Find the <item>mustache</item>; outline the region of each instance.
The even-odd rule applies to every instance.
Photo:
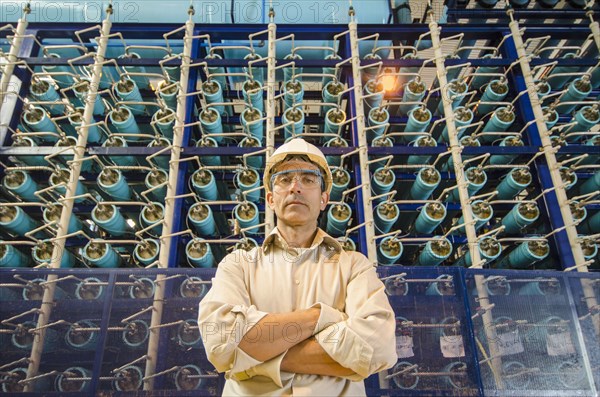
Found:
[[[284,202],[285,206],[298,203],[300,204],[307,205],[306,201],[301,198],[297,196],[293,196]]]

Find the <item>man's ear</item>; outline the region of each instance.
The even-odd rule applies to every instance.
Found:
[[[270,191],[266,193],[266,202],[270,209],[273,210],[274,210],[273,193]]]
[[[328,204],[330,196],[329,193],[325,192],[322,192],[321,195],[321,199],[320,210],[323,211],[326,207]]]

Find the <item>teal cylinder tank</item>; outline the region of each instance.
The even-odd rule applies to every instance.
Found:
[[[455,295],[455,291],[453,277],[449,275],[444,274],[437,277],[435,282],[431,282],[428,286],[426,290],[426,295],[441,296]]]
[[[386,124],[388,124],[390,116],[388,110],[385,108],[378,107],[370,109],[368,116],[368,125],[371,129],[367,133],[367,138],[369,142],[378,137],[382,136],[386,129]]]
[[[110,244],[91,241],[86,244],[87,245],[83,248],[82,255],[86,262],[93,266],[103,268],[118,268],[122,263],[122,257],[114,250]]]
[[[547,129],[549,130],[553,128],[557,123],[559,119],[559,116],[557,111],[553,108],[547,107],[543,107],[542,110],[544,117]]]
[[[516,204],[510,212],[502,219],[501,224],[505,227],[504,232],[508,234],[513,234],[522,233],[524,229],[535,222],[539,218],[540,212],[536,204],[531,202]]]
[[[477,109],[478,114],[482,116],[492,111],[498,105],[491,103],[486,102],[499,102],[503,100],[507,95],[509,90],[507,82],[499,79],[490,81],[481,97],[480,102]]]
[[[294,108],[289,108],[285,110],[281,119],[282,123],[284,125],[284,139],[288,139],[293,137],[297,137],[303,133],[304,129],[304,120],[305,122],[304,114],[299,106]],[[289,125],[285,125],[289,123]]]
[[[207,169],[199,169],[193,173],[192,178],[192,186],[198,195],[203,199],[209,201],[216,201],[218,198],[218,194],[215,177],[211,171]]]
[[[54,250],[54,246],[51,242],[47,240],[43,240],[33,247],[32,252],[32,258],[37,264],[46,266],[50,264],[53,257]],[[65,249],[61,254],[60,268],[72,268],[77,261],[71,252]]]
[[[465,170],[465,174],[467,181],[467,189],[469,196],[473,196],[482,189],[485,185],[487,181],[487,175],[485,171],[477,167],[470,167]],[[446,199],[446,202],[459,202],[459,197],[457,189],[453,189]]]
[[[364,89],[364,93],[365,109],[368,113],[368,111],[373,108],[380,107],[384,97],[384,88],[382,82],[372,79],[365,84]]]
[[[245,192],[259,187],[261,183],[261,179],[259,173],[254,169],[246,169],[236,174],[235,180],[237,185],[241,192]],[[254,190],[244,196],[247,200],[256,203],[260,200],[261,196],[261,190]]]
[[[374,195],[381,195],[387,193],[391,191],[396,181],[396,177],[393,171],[388,168],[382,167],[375,170],[372,177],[371,182],[371,187]]]
[[[347,203],[331,204],[327,213],[327,225],[326,230],[328,234],[335,236],[340,236],[345,234],[347,226],[350,221],[352,214],[352,210]]]
[[[50,116],[44,108],[36,106],[30,106],[23,114],[22,118],[25,126],[34,132],[47,133],[34,139],[53,143],[58,139],[58,131],[55,123],[51,121]]]
[[[121,337],[124,347],[134,350],[141,349],[145,347],[147,343],[150,333],[147,321],[137,319],[139,320],[134,320],[126,324],[125,329],[121,332]]]
[[[561,291],[561,287],[559,282],[555,279],[556,280],[546,280],[534,281],[524,284],[519,290],[519,295],[537,295],[541,296],[548,295],[558,295]],[[544,277],[539,277],[542,279]]]
[[[208,379],[201,378],[206,374],[198,366],[190,364],[183,366],[177,370],[174,376],[176,389],[185,391],[192,390],[198,390],[203,388]]]
[[[493,216],[493,208],[490,204],[485,201],[481,200],[474,200],[470,205],[473,217],[475,223],[474,227],[477,230],[490,221]],[[465,227],[463,226],[455,231],[453,234],[461,233],[465,233]],[[456,224],[464,224],[464,216],[461,217]]]
[[[343,192],[348,188],[350,181],[350,175],[348,171],[344,169],[338,168],[332,169],[332,189],[330,193],[330,201],[341,201]]]
[[[254,61],[260,59],[260,55],[252,52],[243,57],[244,61],[248,61],[248,67],[243,68],[244,72],[248,73],[250,79],[254,80],[264,85],[264,80],[265,68],[260,66],[260,63],[256,63],[250,64],[250,61]],[[267,63],[262,62],[263,67]]]
[[[150,82],[148,76],[138,75],[131,75],[131,73],[147,73],[147,72],[144,66],[123,66],[123,69],[126,71],[128,78],[132,79],[140,89],[145,89],[149,88]],[[133,52],[129,52],[119,56],[118,59],[140,59],[142,58],[139,53]]]
[[[335,104],[340,105],[341,103],[341,94],[344,89],[344,85],[337,81],[332,80],[325,85],[322,91],[322,95],[323,103]],[[325,115],[333,106],[323,106],[322,111]]]
[[[302,81],[302,76],[297,76],[304,72],[302,67],[295,66],[295,61],[304,59],[300,55],[296,53],[292,54],[290,53],[283,58],[283,64],[294,62],[294,65],[286,66],[288,67],[283,68],[284,77],[283,81],[298,80]]]
[[[170,166],[169,162],[171,155],[171,150],[165,150],[158,155],[152,158],[149,162],[153,162],[152,166],[156,165],[155,166],[161,169],[165,170],[169,170]],[[168,139],[163,137],[159,137],[152,140],[147,146],[150,148],[158,148],[157,152],[165,148],[170,147],[171,143]]]
[[[329,82],[337,80],[339,79],[340,70],[338,70],[334,67],[323,67],[322,72],[324,75],[322,78],[322,87],[326,87]],[[340,61],[343,59],[338,54],[332,53],[325,56],[324,60],[333,60]],[[332,76],[327,76],[329,75],[334,75]]]
[[[573,133],[580,132],[589,134],[591,129],[600,121],[600,113],[597,105],[593,106],[584,106],[577,111],[573,117],[570,122],[576,122],[576,124],[568,129],[566,140],[569,142],[576,142],[581,140],[582,135],[570,135]]]
[[[431,147],[436,147],[437,143],[430,135],[424,135],[419,137],[408,145],[416,148]],[[412,165],[419,165],[428,164],[432,155],[410,155],[407,160],[407,164]]]
[[[154,169],[147,173],[144,180],[145,187],[149,190],[154,189],[150,191],[150,196],[154,198],[155,200],[160,202],[164,200],[166,196],[167,186],[162,184],[167,183],[168,177],[168,172],[162,169]]]
[[[426,92],[426,86],[424,82],[418,76],[413,79],[407,82],[405,86],[402,98],[402,102],[406,103],[409,102],[416,102],[418,103],[412,103],[399,106],[399,111],[401,115],[407,115],[415,108],[420,106],[419,102],[421,102],[425,96]]]
[[[102,147],[109,148],[127,148],[128,146],[126,140],[119,136],[111,135],[107,140],[102,143]],[[116,165],[123,166],[132,166],[137,164],[136,160],[134,156],[126,155],[113,155],[108,158]]]
[[[339,136],[342,134],[345,122],[346,122],[346,114],[343,110],[336,108],[331,108],[325,116],[324,129],[325,134],[334,134]],[[328,135],[330,136],[324,137],[324,141],[328,141],[332,135]]]
[[[441,98],[436,112],[440,115],[444,115],[443,100],[450,101],[452,110],[454,110],[460,105],[466,94],[468,90],[467,84],[464,81],[455,79],[448,82],[448,84],[442,92],[442,98]]]
[[[75,298],[81,300],[95,300],[104,298],[104,294],[106,289],[101,280],[95,277],[88,277],[79,282],[76,287],[75,292]]]
[[[495,237],[488,236],[478,240],[477,245],[481,259],[484,261],[484,264],[492,261],[499,257],[502,251],[502,247]],[[473,265],[470,250],[467,249],[465,254],[454,263],[454,266],[469,267]]]
[[[156,239],[144,239],[136,245],[133,252],[133,256],[136,262],[144,266],[148,266],[157,261],[159,256],[160,248],[160,242]]]
[[[251,107],[258,109],[262,114],[264,111],[263,89],[261,82],[257,81],[246,80],[242,86],[242,93],[244,101],[247,104]]]
[[[457,135],[459,140],[466,131],[466,128],[460,128],[472,124],[474,116],[472,110],[459,105],[454,111],[454,117]],[[447,127],[444,128],[438,140],[439,143],[443,142],[445,143],[449,143],[449,139]]]
[[[257,154],[259,155],[253,154],[255,155],[250,155],[246,157],[246,162],[247,166],[252,168],[257,169],[263,168],[264,159],[263,154]],[[255,137],[248,137],[243,138],[238,145],[239,147],[248,148],[260,148],[261,144]]]
[[[578,179],[577,175],[574,170],[568,167],[563,166],[559,168],[560,176],[561,174],[561,179],[564,185],[564,189],[568,191],[569,190],[574,186],[577,184]]]
[[[469,85],[472,89],[479,90],[482,86],[495,76],[490,76],[490,74],[497,73],[500,71],[500,68],[496,66],[479,66],[475,71]],[[484,54],[480,59],[501,59],[492,53]]]
[[[485,142],[491,142],[501,136],[493,133],[499,133],[507,131],[511,127],[514,122],[516,118],[514,111],[506,107],[500,107],[494,111],[492,115],[488,121],[483,128],[482,133],[485,133],[480,136],[480,141]]]
[[[427,200],[435,190],[438,186],[441,180],[441,176],[439,172],[435,168],[431,167],[424,167],[418,171],[415,182],[412,185],[409,193],[410,195],[409,197],[414,200]]]
[[[141,134],[141,131],[137,123],[130,110],[126,107],[121,107],[115,108],[109,113],[109,118],[112,124],[118,133],[125,134],[129,135],[122,137],[126,140],[136,141],[139,140],[139,134]]]
[[[52,223],[54,222],[56,226],[59,224],[62,211],[62,205],[57,203],[53,203],[46,206],[43,211],[43,218],[46,223]],[[79,230],[84,230],[84,227],[81,221],[75,214],[76,213],[71,213],[69,220],[69,224],[67,232],[69,234],[74,233]]]
[[[124,218],[117,207],[111,204],[106,204],[98,203],[91,212],[92,219],[95,224],[107,232],[112,236],[118,237],[124,235],[127,231],[127,225]]]
[[[46,73],[51,74],[51,77],[61,90],[62,89],[67,88],[73,85],[74,81],[72,76],[73,72],[70,66],[66,65],[43,65],[42,70]],[[61,58],[60,54],[54,53],[49,53],[45,56],[48,58],[53,59]]]
[[[2,206],[0,209],[0,226],[6,231],[12,234],[22,237],[28,232],[38,227],[40,225],[32,218],[19,206]]]
[[[400,214],[398,205],[386,202],[381,202],[376,206],[374,220],[377,231],[382,234],[388,233],[392,228],[398,219]]]
[[[54,86],[50,82],[43,80],[32,80],[29,90],[30,94],[36,102],[55,102],[60,103],[55,105],[49,104],[42,105],[48,110],[51,115],[56,116],[64,114],[65,107],[62,103],[61,98]]]
[[[186,246],[186,255],[189,263],[196,267],[209,268],[213,266],[214,262],[214,258],[209,244],[203,241],[203,239],[196,237],[188,242]]]
[[[240,116],[241,124],[245,133],[256,139],[260,142],[262,142],[264,135],[264,123],[261,119],[262,115],[259,109],[255,108],[246,107]]]
[[[206,166],[217,166],[221,165],[221,160],[220,156],[214,155],[201,155],[200,158],[201,163]],[[208,137],[203,137],[196,142],[196,147],[203,148],[218,148],[218,143],[214,138]]]
[[[38,197],[35,194],[39,189],[38,185],[31,177],[28,172],[20,170],[7,171],[2,181],[3,187],[7,190],[20,198],[24,201],[33,202],[38,202],[42,199]]]
[[[52,173],[49,179],[49,184],[52,186],[56,186],[55,191],[64,196],[66,195],[66,186],[69,182],[71,175],[70,169],[60,168]],[[74,194],[76,196],[80,196],[88,192],[87,189],[80,180],[76,183],[76,188]],[[83,197],[79,197],[74,200],[75,203],[81,203],[87,200]]]
[[[326,140],[324,147],[333,148],[348,148],[348,142],[344,139],[339,136]],[[329,155],[326,159],[329,166],[332,167],[341,167],[341,156],[333,155]]]
[[[502,180],[496,188],[497,192],[497,199],[502,200],[511,200],[530,185],[532,181],[532,176],[530,172],[527,168],[513,168]]]
[[[142,115],[145,113],[146,109],[145,105],[132,102],[142,102],[143,100],[141,94],[137,85],[135,81],[131,79],[127,78],[122,78],[121,80],[114,84],[113,88],[117,96],[121,101],[123,106],[125,106],[130,110],[133,115]]]
[[[481,145],[480,141],[476,138],[469,135],[461,137],[459,141],[460,146],[465,147],[480,147]],[[442,164],[442,171],[448,171],[452,172],[455,171],[453,157],[449,156],[448,160]],[[462,157],[463,161],[469,158],[474,157],[469,155],[463,155]]]
[[[173,110],[177,110],[177,96],[179,91],[178,84],[172,81],[167,82],[166,80],[162,80],[158,85],[157,90],[160,98],[163,102],[165,106]],[[208,103],[216,102],[217,101],[212,101],[207,98]]]
[[[255,235],[260,233],[259,222],[259,213],[258,208],[255,203],[249,202],[244,202],[237,205],[234,209],[234,214],[235,218],[239,225],[240,229],[247,229],[246,233]]]
[[[92,376],[92,372],[85,368],[77,366],[78,367],[70,367],[66,369],[55,378],[55,387],[57,391],[62,393],[77,392],[83,393],[87,391],[90,385]]]
[[[96,349],[99,336],[99,331],[91,330],[80,330],[87,328],[98,328],[97,324],[91,320],[79,320],[70,326],[65,335],[65,344],[71,349],[82,351],[93,351]]]
[[[574,77],[574,73],[578,71],[579,67],[567,66],[555,66],[552,70],[550,74],[547,78],[548,83],[550,84],[553,90],[558,90],[562,89],[564,85]],[[579,57],[576,53],[572,52],[568,52],[561,56],[562,59],[575,59]],[[562,74],[562,77],[557,75]]]
[[[445,207],[441,203],[435,202],[429,202],[422,207],[416,220],[414,226],[416,232],[422,234],[430,234],[442,223],[446,216],[447,212]]]
[[[395,264],[402,255],[403,251],[403,243],[393,236],[386,236],[381,242],[378,246],[377,253],[378,264],[386,266]]]
[[[76,97],[80,100],[82,104],[86,104],[89,92],[90,81],[83,79],[76,85],[74,91]],[[100,95],[97,94],[93,109],[93,116],[100,116],[104,115],[106,111],[106,107]]]
[[[154,225],[154,227],[149,228],[146,232],[160,236],[162,232],[164,226],[160,222],[164,220],[164,213],[165,209],[163,204],[158,202],[151,202],[142,208],[140,215],[140,219],[143,227],[146,228]]]
[[[291,81],[286,81],[283,86],[284,108],[285,110],[297,104],[301,104],[303,102],[304,94],[304,88],[302,82],[297,80]]]
[[[549,247],[546,240],[530,240],[532,241],[527,241],[520,244],[496,263],[495,268],[501,269],[506,268],[511,268],[522,269],[532,267],[534,263],[539,261],[547,257],[549,253]]]
[[[160,132],[164,138],[171,140],[173,139],[173,129],[176,117],[175,113],[172,109],[168,108],[163,108],[165,109],[160,109],[155,112],[152,117],[152,122]]]
[[[434,237],[433,240],[428,241],[418,256],[415,264],[419,266],[438,266],[451,255],[453,249],[452,245],[448,239],[444,237]]]
[[[489,163],[493,165],[504,165],[512,163],[519,155],[505,154],[500,154],[498,155],[492,155],[489,160]],[[522,140],[518,135],[504,137],[498,146],[503,147],[521,147],[525,145]]]
[[[195,203],[189,208],[188,213],[188,219],[191,224],[199,235],[204,236],[211,236],[216,235],[217,230],[215,220],[210,206],[200,203]]]
[[[432,118],[432,114],[427,108],[417,107],[409,112],[409,116],[404,132],[407,133],[422,132],[426,131],[430,123]],[[413,140],[416,134],[408,134],[402,137],[405,142]]]
[[[17,135],[12,135],[13,142],[11,146],[17,148],[22,147],[26,147],[33,148],[38,147],[37,143],[33,139],[29,137],[25,137]],[[36,156],[24,155],[26,156],[21,156],[17,159],[28,166],[47,166],[48,162],[44,158],[44,156]]]
[[[28,267],[31,262],[31,258],[20,250],[9,244],[0,244],[0,268],[9,268]],[[4,243],[4,241],[0,240],[0,243]]]
[[[582,183],[578,190],[578,195],[583,195],[591,193],[600,190],[600,171],[596,171],[593,175]]]
[[[221,116],[219,112],[215,109],[211,107],[203,110],[200,113],[199,118],[203,137],[211,137],[218,143],[222,142],[224,138],[223,135],[224,131]]]
[[[97,182],[100,188],[115,201],[127,201],[131,200],[131,190],[127,181],[119,169],[112,169],[106,168],[97,176]]]
[[[579,102],[585,100],[592,90],[592,87],[588,77],[585,74],[584,76],[576,79],[568,85],[567,91],[560,97],[560,103],[573,102]],[[576,107],[581,106],[578,104],[568,104],[560,105],[560,104],[555,108],[558,112],[563,114],[572,112]]]

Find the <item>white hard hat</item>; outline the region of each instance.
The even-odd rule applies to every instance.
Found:
[[[271,189],[270,182],[272,171],[278,163],[284,160],[287,156],[294,155],[302,155],[307,157],[313,163],[321,168],[326,173],[323,177],[324,181],[324,191],[330,193],[332,186],[332,175],[328,164],[324,155],[318,147],[300,138],[295,138],[280,146],[267,161],[263,178],[263,184],[268,193]]]

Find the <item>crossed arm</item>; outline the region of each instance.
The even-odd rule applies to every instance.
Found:
[[[354,371],[342,366],[330,357],[313,336],[320,314],[320,308],[313,307],[308,309],[285,313],[267,314],[245,334],[238,346],[243,351],[258,361],[267,361],[287,351],[281,363],[281,370],[288,372],[330,376],[346,376],[355,375]],[[296,335],[285,335],[285,326],[292,323],[298,325]]]

